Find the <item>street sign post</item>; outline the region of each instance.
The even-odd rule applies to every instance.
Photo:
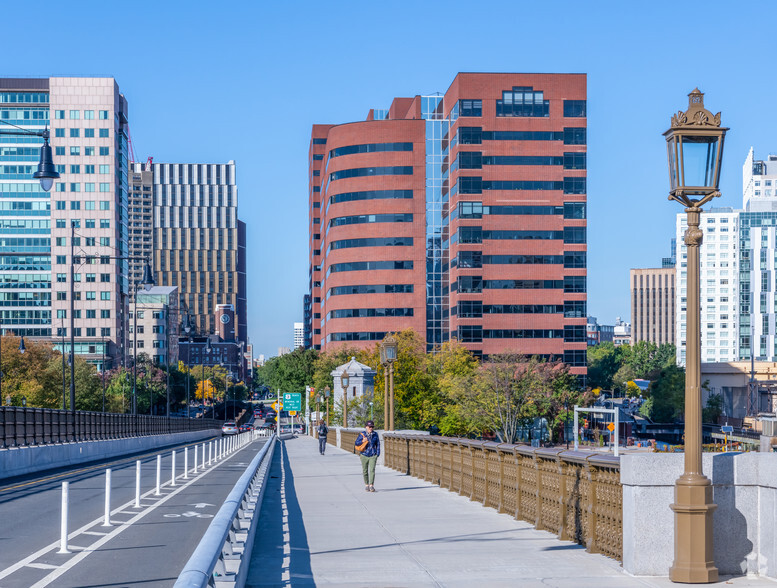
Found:
[[[283,393],[283,404],[286,408],[286,410],[293,411],[302,411],[301,400],[301,393]]]

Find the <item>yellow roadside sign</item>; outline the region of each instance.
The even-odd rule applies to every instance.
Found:
[[[289,415],[294,416],[297,414],[297,411],[289,411]]]
[[[612,423],[608,423],[607,427],[610,432],[613,432],[615,428],[615,425],[611,422]]]
[[[276,401],[271,405],[274,410],[279,411],[283,409],[283,404],[282,402],[278,402]]]

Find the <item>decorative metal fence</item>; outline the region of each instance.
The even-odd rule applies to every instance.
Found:
[[[83,411],[74,412],[53,409],[10,407],[0,407],[0,449],[12,447],[41,445],[85,441],[106,440],[221,428],[222,421],[214,419],[203,419],[167,418],[162,416],[119,414]]]
[[[619,459],[608,454],[540,448],[437,436],[384,433],[385,466],[436,484],[519,519],[532,523],[536,528],[554,533],[559,539],[573,541],[586,547],[589,552],[603,554],[622,562],[622,494]]]

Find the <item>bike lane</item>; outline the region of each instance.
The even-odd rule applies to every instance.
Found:
[[[60,554],[58,542],[29,555],[6,570],[0,570],[0,583],[4,588],[49,586],[86,588],[92,586],[171,586],[226,497],[266,440],[259,438],[220,460],[188,474],[189,479],[177,478],[173,488],[168,475],[157,496],[153,487],[142,494],[140,508],[135,507],[134,498],[125,502],[112,501],[111,527],[104,527],[102,517],[92,520],[78,528],[70,526],[69,540],[70,554]]]

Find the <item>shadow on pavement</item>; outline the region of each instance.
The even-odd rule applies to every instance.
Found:
[[[246,583],[246,588],[256,588],[262,586],[315,586],[312,574],[308,541],[301,510],[294,487],[294,478],[284,443],[280,442],[274,454],[267,486],[262,504],[260,519]],[[288,549],[284,538],[284,534],[288,532]],[[284,515],[287,521],[287,530],[284,529]]]

